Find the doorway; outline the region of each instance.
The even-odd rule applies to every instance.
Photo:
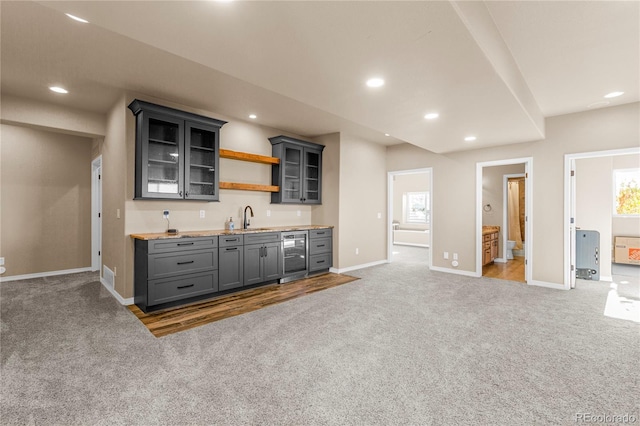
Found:
[[[398,262],[423,263],[430,266],[432,261],[431,246],[433,226],[432,213],[432,168],[426,168],[392,172],[388,172],[388,237],[387,262]]]
[[[92,169],[91,192],[91,213],[91,246],[92,250],[91,259],[91,271],[101,271],[102,231],[102,181],[101,177],[102,155],[93,160],[91,165]]]
[[[576,232],[578,228],[597,230],[600,234],[599,254],[600,272],[600,280],[611,281],[614,274],[611,268],[612,262],[611,245],[616,234],[637,233],[637,222],[630,228],[634,230],[613,230],[613,192],[604,198],[609,198],[610,202],[603,201],[596,205],[589,201],[581,202],[579,193],[589,192],[588,198],[593,199],[595,193],[602,194],[593,184],[587,184],[588,188],[580,191],[578,180],[580,175],[590,178],[598,174],[603,175],[599,183],[603,191],[611,191],[614,185],[611,181],[613,172],[618,166],[615,165],[622,156],[640,155],[640,148],[623,149],[569,154],[565,154],[564,203],[564,289],[576,288]],[[609,163],[606,168],[602,168],[603,161]],[[579,171],[582,165],[587,173]],[[634,219],[628,218],[623,222],[630,222]],[[603,198],[601,194],[598,199]]]
[[[476,232],[477,238],[476,275],[526,283],[531,283],[532,263],[530,259],[531,248],[533,244],[531,191],[532,179],[532,157],[477,163],[477,188]]]

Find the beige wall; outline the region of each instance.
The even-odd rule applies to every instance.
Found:
[[[6,277],[11,276],[90,267],[91,263],[91,162],[92,140],[84,137],[72,136],[31,128],[2,124],[0,128],[1,209],[2,215],[0,220],[1,238],[1,256],[5,257]]]
[[[576,207],[575,219],[576,227],[582,230],[591,230],[598,231],[600,235],[600,278],[611,278],[612,244],[612,201],[613,195],[612,172],[612,157],[597,157],[576,160]]]
[[[340,174],[339,217],[340,228],[339,249],[340,253],[339,268],[344,268],[387,260],[387,254],[387,213],[387,185],[385,169],[385,147],[347,135],[341,133],[340,152]],[[357,247],[359,254],[354,254]]]
[[[393,214],[392,221],[400,223],[400,229],[426,230],[430,229],[430,225],[424,224],[406,223],[403,214],[403,195],[408,192],[426,192],[430,191],[430,172],[418,172],[416,173],[395,175],[393,178]]]
[[[387,171],[394,171],[428,167],[433,167],[433,226],[432,230],[433,262],[435,267],[451,268],[450,264],[442,258],[442,251],[459,252],[459,270],[474,273],[476,268],[475,259],[477,245],[475,229],[475,176],[476,164],[480,162],[529,157],[533,157],[533,191],[531,195],[533,212],[532,256],[534,281],[561,284],[564,279],[563,263],[564,225],[563,221],[564,203],[564,154],[637,147],[640,139],[640,103],[619,106],[548,118],[546,122],[546,139],[542,141],[439,155],[406,144],[389,147],[387,151]]]

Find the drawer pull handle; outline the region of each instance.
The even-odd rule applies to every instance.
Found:
[[[238,240],[238,238],[235,238],[231,239],[225,239],[225,242],[237,242]]]
[[[317,245],[318,248],[323,247],[325,247],[325,245],[323,244],[321,245]]]
[[[326,261],[324,260],[320,260],[322,261],[317,261],[318,264],[324,263]]]
[[[194,260],[190,260],[192,261],[177,262],[178,265],[181,265],[194,263]]]
[[[315,234],[319,235],[323,235],[326,233],[324,232],[318,232]]]
[[[232,247],[234,248],[226,248],[226,251],[233,251],[239,249],[236,247]]]
[[[192,242],[188,242],[190,243],[179,243],[176,245],[181,246],[186,246],[195,244]]]
[[[177,289],[181,289],[193,287],[195,285],[193,284],[187,284],[189,285],[178,286]]]

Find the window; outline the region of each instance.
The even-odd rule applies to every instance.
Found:
[[[620,169],[614,171],[613,175],[614,187],[613,214],[617,216],[640,215],[640,169]]]
[[[422,224],[430,224],[429,192],[408,192],[403,195],[404,202],[405,222],[407,223]]]

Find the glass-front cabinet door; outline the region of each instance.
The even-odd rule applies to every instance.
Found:
[[[304,187],[303,202],[311,204],[320,204],[321,200],[321,182],[320,178],[321,162],[321,151],[305,148],[304,153],[305,158],[304,167]]]
[[[189,199],[214,201],[219,199],[218,193],[219,179],[218,169],[219,163],[218,136],[218,129],[187,121],[185,125],[185,150],[188,154],[185,158],[185,198]]]
[[[281,159],[281,167],[283,168],[284,178],[282,182],[281,189],[283,201],[288,202],[300,202],[302,199],[302,165],[303,151],[301,148],[293,146],[284,146],[284,152],[283,159]]]
[[[184,154],[183,131],[183,125],[181,120],[174,120],[170,117],[165,117],[161,115],[148,114],[145,118],[145,124],[142,137],[148,142],[140,147],[143,161],[146,166],[138,170],[141,175],[140,188],[141,196],[151,198],[183,198],[183,164],[181,160]]]

